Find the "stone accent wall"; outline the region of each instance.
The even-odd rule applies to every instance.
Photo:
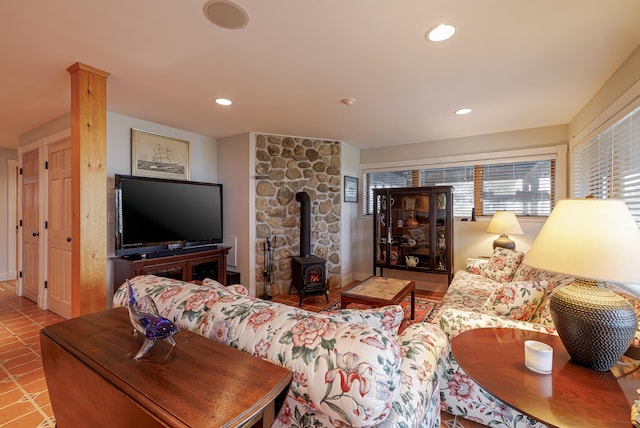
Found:
[[[256,293],[258,297],[264,294],[264,284],[265,258],[264,245],[267,240],[275,241],[272,257],[271,295],[288,293],[291,282],[291,256],[299,256],[300,232],[300,204],[295,198],[296,193],[302,191],[307,192],[311,201],[311,254],[326,259],[328,288],[333,289],[341,286],[340,234],[341,226],[341,142],[283,136],[257,135],[256,148],[256,229]]]

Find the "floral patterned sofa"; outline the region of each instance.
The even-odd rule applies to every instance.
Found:
[[[161,315],[173,321],[180,327],[288,368],[294,373],[293,381],[273,427],[440,427],[439,371],[443,370],[449,350],[448,342],[443,332],[435,324],[416,323],[397,333],[405,312],[397,305],[367,310],[344,310],[316,313],[247,296],[247,290],[239,285],[226,287],[212,280],[206,280],[200,285],[150,275],[134,277],[131,282],[138,298],[149,295],[154,301]],[[113,306],[124,306],[127,300],[127,287],[125,283],[115,292]]]
[[[549,310],[549,296],[555,288],[573,283],[574,278],[533,268],[523,263],[524,253],[501,248],[497,248],[489,259],[468,259],[466,270],[457,272],[448,289],[440,309],[432,322],[438,323],[449,339],[467,330],[488,327],[507,327],[556,334]],[[440,385],[442,410],[492,427],[545,427],[539,423],[498,400],[468,377],[457,363],[453,355],[449,352],[446,370],[440,372]],[[636,311],[640,315],[640,301],[627,294],[618,291],[635,305]],[[640,346],[640,324],[632,346]]]

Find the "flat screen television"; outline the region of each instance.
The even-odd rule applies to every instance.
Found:
[[[222,184],[152,178],[123,175],[115,175],[115,183],[116,243],[115,254],[119,256],[128,256],[144,254],[151,254],[168,250],[207,248],[223,242],[222,191]]]

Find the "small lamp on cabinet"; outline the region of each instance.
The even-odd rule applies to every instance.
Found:
[[[523,235],[524,233],[515,214],[511,211],[496,211],[486,231],[487,233],[500,234],[500,237],[493,242],[493,248],[500,247],[507,248],[515,251],[515,242],[507,235]]]

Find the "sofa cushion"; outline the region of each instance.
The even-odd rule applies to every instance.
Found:
[[[546,281],[535,281],[531,282],[513,282],[503,283],[495,289],[480,311],[487,314],[501,316],[516,320],[525,321],[529,321],[533,316],[545,296]]]
[[[376,328],[386,331],[393,335],[397,335],[400,326],[404,317],[404,311],[401,305],[391,305],[385,307],[365,309],[344,309],[322,312],[315,315],[321,316],[327,316],[336,321],[348,322]]]
[[[565,274],[557,273],[531,267],[525,263],[521,263],[512,281],[547,281],[546,294],[539,308],[530,321],[536,323],[540,324],[546,327],[554,327],[549,308],[549,296],[556,287],[568,285],[574,282],[574,277]]]
[[[235,284],[226,286],[210,278],[206,278],[202,281],[202,285],[216,288],[221,289],[236,295],[244,296],[248,296],[249,294],[248,290],[243,285],[239,284]]]
[[[511,282],[517,270],[524,257],[524,253],[504,248],[498,247],[494,251],[487,264],[483,268],[482,275],[499,282]]]

